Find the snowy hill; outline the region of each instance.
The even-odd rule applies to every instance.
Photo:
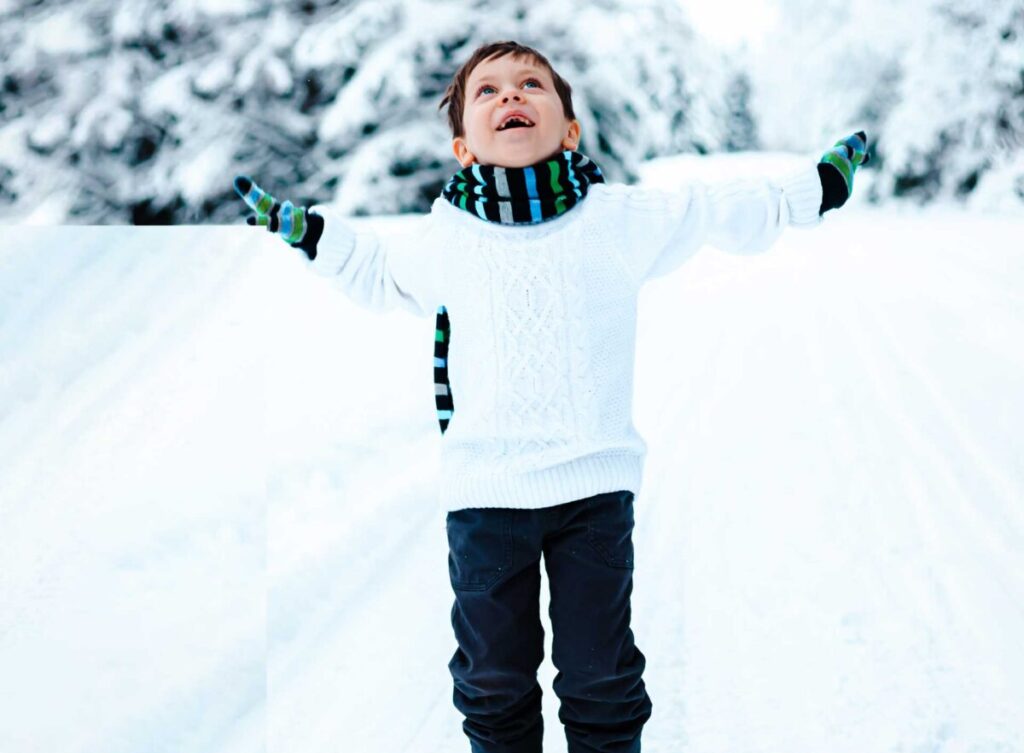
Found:
[[[435,500],[440,436],[433,405],[433,323],[398,311],[382,316],[361,310],[304,267],[301,256],[268,233],[242,225],[193,227],[17,227],[0,248],[0,750],[124,753],[146,751],[332,751],[444,753],[467,750],[446,665],[454,650],[443,509]],[[740,257],[705,248],[676,272],[647,285],[639,303],[635,419],[650,448],[636,510],[633,630],[648,663],[645,679],[655,707],[642,741],[650,753],[711,752],[1015,751],[1024,749],[1024,607],[1024,402],[1022,218],[971,215],[947,206],[916,212],[868,209],[853,200],[814,231],[790,230],[763,256]],[[778,154],[648,165],[647,182],[662,185],[684,163],[690,177],[713,177],[789,163]],[[548,752],[566,750],[552,682],[546,583],[541,584],[547,648],[541,675]],[[352,220],[388,233],[408,218],[380,217]]]

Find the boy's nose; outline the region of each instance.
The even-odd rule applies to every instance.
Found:
[[[520,101],[522,101],[518,92],[517,92],[512,95],[512,96],[515,100]],[[509,99],[509,95],[506,94],[503,100],[503,101],[507,102]]]

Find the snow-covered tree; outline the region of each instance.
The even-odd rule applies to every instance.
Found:
[[[924,200],[937,196],[962,197],[969,195],[983,182],[994,181],[1015,195],[1019,207],[1024,208],[1024,14],[1024,4],[1018,0],[936,0],[929,9],[931,33],[918,35],[906,56],[899,103],[886,123],[886,161],[884,173],[897,195],[908,194]],[[999,202],[1001,198],[986,188],[990,200]]]
[[[729,130],[724,93],[729,73],[722,56],[694,34],[676,0],[571,0],[556,4],[451,0],[0,0],[0,216],[9,221],[176,223],[235,221],[245,213],[230,187],[235,173],[248,173],[271,192],[299,203],[336,202],[343,210],[359,214],[426,210],[448,176],[457,168],[445,115],[437,106],[455,70],[478,44],[510,38],[539,48],[573,87],[575,109],[583,127],[581,149],[600,162],[611,179],[631,181],[639,159],[687,151],[707,152],[727,147]]]
[[[836,139],[863,127],[868,132],[874,161],[867,169],[878,171],[869,198],[905,197],[921,203],[940,198],[968,200],[974,207],[1020,207],[1024,199],[1024,4],[1019,0],[905,0],[897,4],[883,0],[780,0],[780,25],[750,62],[754,84],[753,107],[758,116],[762,140],[767,147],[806,151],[816,144],[825,149]]]
[[[869,0],[851,3],[846,0],[779,0],[777,25],[743,64],[750,72],[753,88],[751,100],[758,122],[761,139],[766,148],[805,151],[828,148],[837,139],[863,127],[875,137],[890,112],[883,106],[893,100],[892,62],[901,60],[916,31],[922,28],[919,18],[926,0],[906,0],[898,4]]]

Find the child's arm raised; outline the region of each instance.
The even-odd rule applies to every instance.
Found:
[[[625,234],[621,246],[625,260],[639,283],[671,272],[706,243],[729,253],[748,254],[762,253],[772,246],[787,226],[810,228],[821,224],[824,212],[843,205],[852,189],[853,174],[857,166],[867,161],[865,136],[860,131],[826,152],[817,165],[811,164],[777,178],[748,178],[717,184],[692,182],[675,191],[669,191],[622,185],[611,187],[606,195],[613,198],[617,193],[626,210],[621,229]]]
[[[236,176],[234,188],[256,214],[247,218],[248,224],[265,226],[268,231],[277,233],[293,247],[303,250],[312,270],[328,278],[354,302],[372,311],[383,312],[399,307],[425,318],[433,317],[440,303],[441,273],[430,240],[430,215],[420,215],[399,233],[385,236],[369,231],[356,231],[341,216],[324,206],[296,207],[286,200],[283,205],[245,176]]]

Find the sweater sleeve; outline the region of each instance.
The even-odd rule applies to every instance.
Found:
[[[694,181],[674,191],[670,191],[631,186],[618,186],[625,211],[621,229],[625,234],[620,246],[627,265],[639,283],[672,272],[706,243],[725,252],[742,254],[762,253],[771,247],[787,226],[807,228],[818,226],[823,218],[818,213],[821,204],[822,190],[816,166],[811,164],[777,178],[748,178],[715,184]]]
[[[357,230],[341,215],[326,205],[310,207],[310,212],[324,217],[324,230],[318,242],[316,257],[308,264],[313,271],[330,279],[334,285],[355,303],[371,311],[384,312],[399,308],[424,318],[433,317],[441,301],[442,277],[438,250],[433,241],[431,214],[420,215],[399,232],[385,234],[369,230]]]

